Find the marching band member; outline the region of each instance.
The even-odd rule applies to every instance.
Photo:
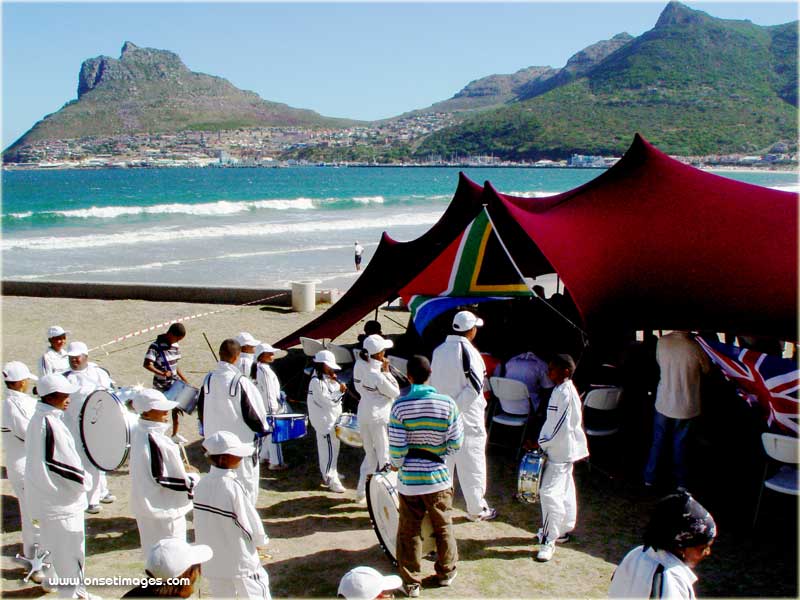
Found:
[[[67,348],[70,369],[64,373],[68,380],[76,384],[78,388],[70,400],[69,406],[64,415],[64,421],[70,429],[83,460],[84,470],[92,475],[92,487],[88,492],[88,513],[97,514],[101,511],[100,503],[108,504],[114,502],[116,498],[109,490],[107,486],[106,474],[93,465],[86,455],[80,440],[80,426],[79,422],[81,410],[87,398],[92,392],[102,389],[112,390],[115,386],[112,378],[107,370],[88,360],[88,349],[85,343],[78,341],[70,343]]]
[[[68,598],[90,598],[82,582],[84,578],[85,547],[84,510],[88,506],[85,486],[90,485],[90,475],[84,471],[73,436],[63,420],[64,410],[70,405],[70,395],[78,392],[78,385],[58,373],[41,377],[37,386],[41,401],[37,405],[26,432],[25,449],[27,458],[25,474],[26,484],[26,500],[32,518],[39,522],[41,546],[50,553],[47,559],[51,566],[44,574],[54,588],[56,578],[66,578],[77,583],[59,586],[60,596]]]
[[[132,432],[130,463],[131,485],[130,505],[137,522],[143,555],[146,559],[149,551],[156,542],[167,537],[186,541],[186,515],[192,508],[192,489],[201,477],[196,473],[187,473],[178,445],[167,435],[170,413],[178,404],[165,398],[162,392],[152,389],[142,389],[132,399],[133,407],[140,417]]]
[[[548,404],[546,420],[541,430],[538,444],[547,456],[539,490],[542,511],[543,525],[537,534],[541,544],[535,560],[542,562],[550,561],[554,553],[556,541],[567,541],[569,532],[575,527],[577,512],[577,503],[573,472],[573,464],[589,455],[587,441],[583,428],[580,398],[571,378],[576,366],[571,356],[566,354],[559,354],[550,360],[548,374],[555,385]]]
[[[313,357],[314,373],[309,383],[307,401],[310,422],[316,433],[319,463],[324,485],[328,486],[332,492],[343,493],[345,489],[340,480],[337,466],[340,443],[334,432],[335,423],[342,411],[342,397],[347,388],[345,384],[337,381],[335,372],[341,368],[336,362],[333,353],[328,350],[321,350]]]
[[[402,587],[402,580],[396,575],[385,576],[373,568],[365,566],[360,566],[352,569],[345,574],[340,581],[337,595],[348,600],[376,600],[380,598],[393,598],[392,591]]]
[[[143,598],[164,597],[187,598],[191,597],[195,589],[195,585],[200,577],[202,563],[207,562],[213,555],[213,551],[209,546],[200,544],[189,544],[182,540],[174,538],[165,538],[156,543],[148,550],[145,563],[145,571],[149,578],[162,580],[162,585],[147,585],[149,579],[143,581],[141,585],[124,594],[121,598]],[[166,583],[172,580],[172,584]]]
[[[13,361],[4,365],[3,370],[6,392],[2,408],[2,436],[6,457],[7,474],[19,504],[20,517],[23,546],[23,556],[34,558],[34,544],[37,543],[38,532],[32,521],[25,498],[25,472],[26,458],[25,447],[26,431],[37,406],[37,400],[26,393],[31,381],[35,381],[39,378],[32,374],[23,362]],[[41,571],[31,577],[38,583],[42,581]]]
[[[225,339],[219,347],[219,361],[216,369],[207,374],[200,390],[198,401],[204,407],[202,419],[204,434],[207,437],[219,431],[228,431],[238,436],[242,444],[253,443],[256,437],[265,435],[268,431],[263,400],[260,393],[249,377],[242,375],[237,366],[241,350],[240,344],[235,339]],[[241,461],[237,473],[242,483],[249,492],[254,506],[256,505],[259,489],[259,459],[254,449],[253,456]]]
[[[40,359],[38,367],[40,376],[47,375],[53,373],[62,373],[69,369],[68,357],[65,349],[67,332],[60,325],[55,325],[48,328],[47,333],[48,347]]]
[[[209,582],[212,598],[247,598],[270,599],[268,574],[260,563],[259,549],[267,544],[268,540],[260,517],[245,488],[238,479],[235,472],[239,464],[250,459],[256,451],[252,443],[243,443],[237,434],[226,431],[218,431],[206,436],[203,445],[212,464],[209,473],[196,485],[194,503],[194,522],[196,541],[211,547],[214,556],[203,566],[203,575]]]
[[[241,351],[237,365],[242,374],[248,377],[251,375],[252,366],[256,360],[255,349],[261,342],[257,340],[248,332],[240,332],[234,339],[240,344]]]
[[[489,520],[497,517],[497,511],[489,506],[484,497],[486,492],[487,478],[485,449],[487,437],[484,414],[486,402],[483,392],[483,384],[485,377],[485,367],[482,357],[472,343],[479,327],[483,326],[483,320],[468,311],[460,311],[454,317],[452,324],[453,332],[433,353],[431,383],[439,392],[453,398],[462,415],[464,426],[464,442],[459,452],[447,457],[447,465],[453,478],[457,474],[467,507],[467,518],[472,521]]]
[[[361,362],[366,363],[368,370],[363,373],[360,384],[360,398],[357,416],[365,454],[365,458],[361,466],[357,490],[357,501],[362,502],[366,495],[366,476],[375,472],[390,462],[389,453],[388,427],[392,402],[399,396],[399,387],[395,378],[389,371],[389,363],[385,356],[385,350],[394,346],[393,342],[375,334],[365,338],[360,356]]]
[[[261,343],[256,348],[254,354],[256,361],[252,367],[251,373],[264,402],[265,411],[269,415],[279,414],[283,411],[284,407],[280,400],[280,383],[277,376],[270,366],[279,350],[266,343]],[[269,470],[278,471],[288,469],[288,465],[284,463],[281,445],[272,441],[272,435],[268,434],[263,441],[260,459],[269,461]]]

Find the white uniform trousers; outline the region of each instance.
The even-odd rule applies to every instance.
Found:
[[[176,538],[186,542],[187,525],[185,515],[175,518],[159,518],[140,516],[136,518],[140,539],[142,553],[146,562],[150,548],[162,539],[171,538]]]
[[[561,463],[546,461],[539,488],[543,521],[542,532],[542,541],[553,541],[562,535],[571,531],[575,527],[577,510],[576,490],[573,477],[573,463]]]
[[[363,442],[363,448],[365,452],[365,457],[361,464],[359,481],[357,488],[358,493],[365,493],[366,479],[367,475],[375,473],[377,469],[382,467],[389,462],[388,423],[381,421],[365,421],[359,421],[359,428]]]
[[[266,570],[262,567],[252,575],[229,578],[216,578],[204,577],[208,581],[212,598],[242,598],[271,600],[271,596],[269,590],[269,579]]]
[[[485,453],[486,441],[486,434],[483,432],[476,435],[465,433],[464,441],[458,453],[446,457],[446,464],[450,472],[451,480],[457,475],[460,487],[466,503],[467,512],[472,515],[479,515],[488,505],[484,498],[486,492],[487,482],[486,459]]]
[[[45,561],[51,564],[50,569],[45,569],[46,584],[48,589],[58,589],[59,597],[70,598],[85,595],[84,577],[85,545],[84,514],[80,512],[65,518],[48,518],[39,520],[41,547],[50,552]],[[56,586],[59,579],[65,584]]]
[[[315,430],[317,442],[319,466],[324,483],[327,485],[330,479],[339,479],[337,464],[340,445],[339,439],[334,435],[333,431],[323,432]]]
[[[18,499],[23,549],[22,553],[25,557],[32,558],[34,553],[33,547],[35,543],[39,543],[39,530],[38,525],[34,524],[27,507],[25,499],[24,472],[24,461],[9,465],[7,472],[10,481],[15,495]],[[19,466],[23,467],[21,470]]]
[[[107,485],[106,473],[97,469],[87,458],[83,463],[85,471],[91,474],[92,479],[91,484],[91,488],[87,492],[87,497],[89,505],[95,505],[99,504],[101,499],[106,496],[109,492]]]
[[[265,437],[260,452],[260,460],[265,460],[269,461],[270,465],[284,464],[281,444],[273,442],[271,434]]]
[[[239,465],[235,470],[237,478],[242,484],[250,496],[254,506],[257,505],[260,486],[260,472],[258,456],[249,456],[243,458]]]

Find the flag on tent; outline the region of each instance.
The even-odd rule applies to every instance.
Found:
[[[726,378],[735,383],[741,396],[751,405],[759,405],[767,416],[768,425],[790,435],[798,436],[798,392],[800,388],[800,374],[796,361],[697,337],[698,342],[714,363],[719,366]]]

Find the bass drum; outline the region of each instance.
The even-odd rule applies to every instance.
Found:
[[[539,488],[546,458],[545,454],[539,450],[534,450],[526,453],[521,460],[518,472],[518,488],[517,499],[525,503],[536,503],[538,500]]]
[[[397,565],[396,552],[397,535],[399,523],[399,495],[397,491],[397,473],[393,471],[375,473],[368,477],[367,486],[367,503],[370,519],[378,539],[379,544],[383,550],[395,566]],[[424,556],[437,549],[429,514],[426,514],[421,525],[422,548],[421,555]]]
[[[137,419],[136,415],[127,410],[117,394],[108,390],[97,390],[89,395],[81,409],[79,420],[80,439],[86,455],[93,465],[103,471],[115,471],[126,461],[130,450],[131,428]]]

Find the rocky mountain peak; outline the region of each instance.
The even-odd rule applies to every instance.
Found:
[[[665,8],[662,12],[655,26],[655,29],[663,28],[674,25],[682,25],[697,24],[707,22],[711,17],[702,11],[694,10],[679,2],[672,0]]]
[[[140,49],[137,45],[129,41],[125,41],[121,50],[121,58],[124,59],[128,53],[133,52]]]

